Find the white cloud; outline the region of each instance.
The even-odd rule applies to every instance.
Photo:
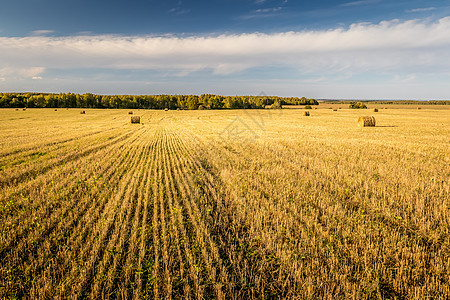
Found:
[[[310,78],[302,80],[301,79],[301,83],[311,84],[312,83],[320,83],[330,81],[330,79],[324,76],[322,76],[318,78]]]
[[[170,9],[168,12],[175,15],[181,15],[188,14],[190,11],[190,9],[183,9],[182,6],[183,5],[182,1],[179,1],[177,4],[177,6]]]
[[[410,74],[400,75],[396,74],[394,77],[394,82],[403,83],[407,83],[416,81],[417,77],[416,74]]]
[[[358,1],[354,1],[341,4],[340,6],[345,7],[359,6],[368,5],[374,4],[380,2],[380,0],[362,0]]]
[[[432,23],[416,20],[401,21],[395,20],[382,22],[378,24],[359,23],[351,25],[348,29],[341,28],[322,31],[287,32],[272,34],[259,33],[211,36],[175,37],[171,36],[88,36],[48,37],[43,36],[21,37],[0,37],[0,68],[6,76],[0,70],[0,76],[8,78],[12,73],[3,70],[14,69],[25,77],[40,76],[45,69],[137,69],[160,70],[177,74],[187,74],[200,70],[210,70],[215,74],[230,74],[251,68],[276,66],[293,68],[303,72],[330,73],[350,73],[371,71],[412,73],[417,72],[433,72],[448,71],[450,67],[450,16]]]
[[[406,10],[406,12],[410,13],[423,12],[431,11],[436,10],[436,7],[427,7],[425,8],[418,8]]]
[[[28,67],[10,66],[6,66],[1,68],[0,69],[0,75],[4,80],[5,82],[6,78],[16,79],[34,79],[40,75],[45,71],[45,67]],[[0,66],[1,67],[3,63]]]
[[[39,36],[51,34],[56,32],[52,30],[36,30],[31,32],[31,34],[34,36]]]
[[[168,11],[170,13],[177,15],[182,15],[187,14],[191,11],[188,9],[183,9],[176,7],[178,8],[173,8]]]
[[[277,12],[283,9],[282,7],[273,7],[271,8],[258,9],[253,11],[251,12],[253,13],[272,13]]]

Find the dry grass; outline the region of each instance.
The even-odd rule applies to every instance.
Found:
[[[354,123],[360,111],[343,109],[338,115],[329,110],[316,110],[313,118],[299,118],[296,110],[222,111],[146,111],[149,122],[137,127],[128,123],[129,117],[120,110],[94,110],[81,119],[76,111],[30,110],[19,118],[13,110],[0,110],[0,298],[46,299],[51,298],[100,298],[291,299],[448,299],[450,295],[450,210],[449,187],[450,163],[448,110],[414,109],[390,109],[377,115],[378,126],[368,131],[357,129]]]

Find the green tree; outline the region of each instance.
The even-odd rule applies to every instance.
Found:
[[[199,103],[200,105],[199,98],[199,97],[195,95],[189,95],[187,99],[187,108],[190,110],[194,110],[198,109]]]
[[[349,106],[350,109],[366,109],[367,107],[364,103],[360,102],[352,102]]]

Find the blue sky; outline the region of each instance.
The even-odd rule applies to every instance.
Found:
[[[126,1],[102,0],[61,1],[49,0],[15,0],[0,4],[0,91],[89,92],[104,94],[192,94],[211,93],[229,95],[244,94],[257,95],[263,92],[272,95],[340,99],[450,99],[450,0],[408,1],[363,0],[351,1],[236,0],[178,1],[130,0]]]

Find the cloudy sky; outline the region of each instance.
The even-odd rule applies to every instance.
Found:
[[[228,95],[256,95],[303,96],[323,99],[450,99],[450,0],[367,0],[351,1],[329,0],[210,0],[206,1],[170,0],[81,0],[73,1],[51,0],[15,0],[0,2],[0,92],[27,91],[114,94],[193,94],[210,93]]]

